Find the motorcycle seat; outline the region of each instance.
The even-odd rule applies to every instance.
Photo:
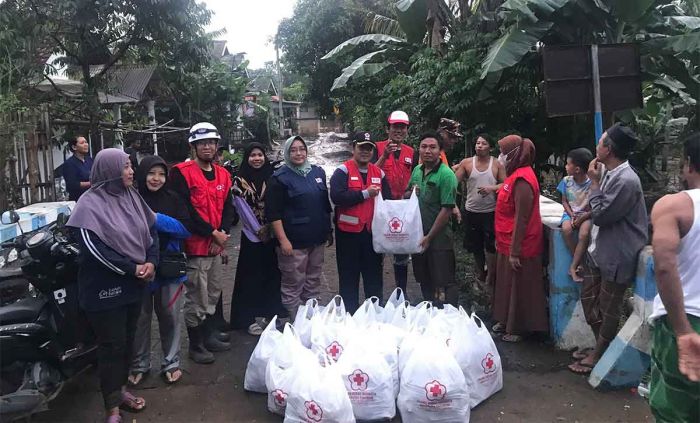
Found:
[[[28,297],[7,305],[0,308],[0,324],[3,325],[21,323],[34,323],[39,315],[40,312],[46,303],[44,299],[32,297]]]

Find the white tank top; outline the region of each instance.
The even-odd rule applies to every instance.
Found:
[[[496,201],[496,194],[494,193],[484,196],[478,193],[478,188],[484,186],[492,186],[497,184],[497,180],[493,175],[492,167],[494,158],[491,156],[488,167],[485,171],[481,172],[477,170],[477,165],[476,156],[472,156],[472,168],[467,183],[467,195],[465,205],[465,209],[470,212],[479,213],[486,213],[495,211]]]
[[[687,314],[700,317],[700,271],[698,271],[698,263],[700,260],[700,189],[682,191],[691,198],[694,208],[694,216],[693,223],[689,231],[680,241],[680,247],[678,255],[678,267],[684,299],[685,310]],[[654,309],[651,318],[653,319],[667,314],[667,312],[658,294],[657,294],[654,300]]]

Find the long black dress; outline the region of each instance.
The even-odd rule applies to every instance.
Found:
[[[276,315],[280,317],[287,317],[287,313],[281,303],[280,280],[280,274],[273,242],[252,242],[242,230],[240,249],[231,304],[231,314],[230,321],[232,329],[246,329],[254,322],[256,317],[263,317],[269,319]],[[246,148],[238,175],[234,180],[233,185],[234,195],[243,199],[251,208],[260,224],[264,224],[264,198],[267,182],[274,170],[266,157],[264,166],[259,169],[255,169],[248,164],[248,158],[254,149],[258,149],[264,152],[264,148],[261,144],[253,143]],[[239,213],[242,219],[244,213]]]

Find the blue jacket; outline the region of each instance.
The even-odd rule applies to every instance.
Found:
[[[286,235],[294,249],[300,249],[314,247],[326,242],[331,231],[331,223],[330,214],[332,210],[329,199],[325,172],[319,166],[313,166],[310,172],[304,177],[293,171],[285,165],[274,173],[266,194],[266,203],[265,207],[266,219],[269,222],[281,220]]]
[[[188,238],[191,234],[180,221],[165,214],[160,213],[156,213],[156,220],[155,225],[160,241],[160,249],[161,253],[166,252],[179,252],[183,251],[183,241]],[[149,290],[154,291],[165,284],[176,283],[182,283],[187,280],[186,275],[178,278],[163,279],[156,276],[153,281],[149,284]]]
[[[73,232],[74,238],[78,240],[80,247],[78,280],[79,286],[79,302],[82,308],[89,312],[99,312],[142,301],[143,290],[146,284],[135,276],[137,264],[108,246],[92,231],[76,227]],[[155,225],[150,229],[153,242],[147,253],[146,261],[158,266],[159,256],[159,241]]]

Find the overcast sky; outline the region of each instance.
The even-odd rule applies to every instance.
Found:
[[[228,42],[227,46],[230,52],[234,53],[243,51],[247,53],[246,57],[250,62],[249,68],[261,68],[265,62],[275,60],[275,52],[274,45],[268,40],[275,35],[279,23],[283,18],[291,16],[296,0],[205,0],[207,7],[214,12],[209,30],[216,30],[224,28],[228,31],[224,37]]]

